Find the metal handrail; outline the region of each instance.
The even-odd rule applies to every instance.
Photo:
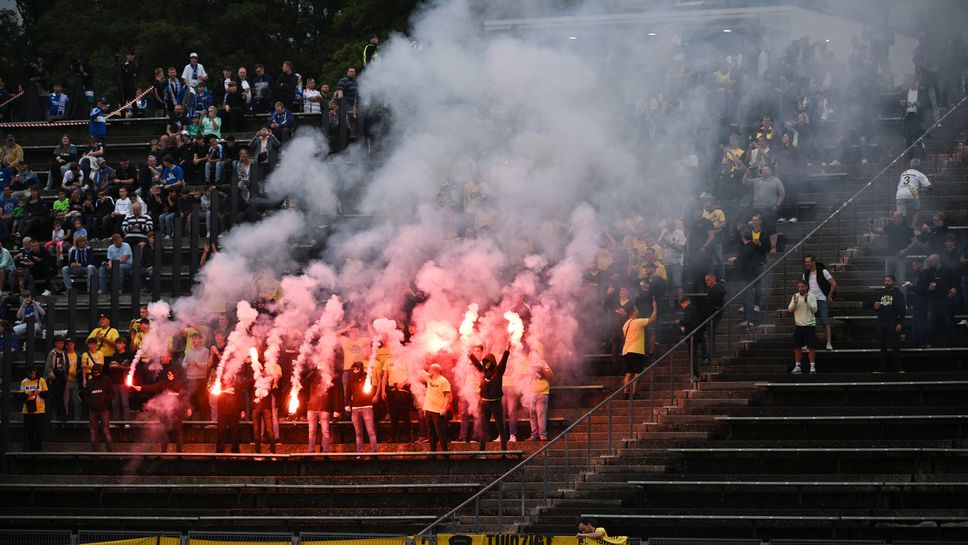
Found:
[[[720,309],[710,315],[694,329],[686,334],[663,354],[646,367],[628,382],[605,398],[567,427],[557,436],[467,499],[443,515],[414,536],[424,536],[469,505],[480,500],[484,494],[503,484],[510,477],[519,470],[523,470],[531,461],[542,455],[546,460],[547,454],[552,446],[563,440],[567,443],[568,434],[587,420],[590,434],[591,418],[606,405],[611,406],[611,402],[634,386],[637,382],[650,373],[668,357],[687,342],[691,342],[694,336],[708,326],[745,292],[751,289],[771,272],[840,213],[849,206],[877,180],[900,160],[911,150],[922,143],[931,131],[940,126],[944,120],[968,101],[968,94],[950,109],[849,198],[786,251],[755,278],[726,301]],[[632,420],[630,399],[630,421]],[[612,427],[609,422],[609,434]],[[588,450],[592,450],[589,441]]]

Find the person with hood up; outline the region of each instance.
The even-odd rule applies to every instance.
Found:
[[[501,441],[501,449],[506,451],[509,438],[508,430],[505,425],[502,402],[503,392],[503,379],[507,366],[511,346],[510,341],[499,363],[493,353],[489,353],[481,358],[484,349],[483,345],[474,346],[471,353],[467,355],[471,362],[482,374],[480,394],[481,403],[480,420],[480,450],[484,451],[486,447],[486,436],[485,429],[493,415]]]
[[[91,452],[98,451],[98,432],[100,428],[107,451],[112,451],[112,440],[110,432],[110,414],[113,400],[117,394],[115,386],[111,378],[103,372],[105,367],[102,363],[94,364],[91,370],[91,378],[87,381],[83,391],[83,396],[87,402],[89,410],[89,428],[91,444]]]
[[[364,370],[364,365],[362,361],[357,361],[352,364],[349,377],[345,386],[344,399],[344,406],[345,412],[350,413],[355,432],[357,452],[361,452],[363,448],[363,437],[364,429],[368,436],[371,452],[377,452],[377,438],[374,414],[373,401],[377,391],[377,386]]]

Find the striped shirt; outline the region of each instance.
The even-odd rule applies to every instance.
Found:
[[[153,224],[150,215],[142,213],[141,215],[135,216],[132,214],[128,214],[123,221],[122,226],[122,230],[126,239],[134,243],[142,242],[147,240],[147,236],[153,229]]]

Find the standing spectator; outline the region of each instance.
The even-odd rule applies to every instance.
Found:
[[[689,288],[693,290],[700,290],[705,274],[711,270],[713,263],[711,247],[715,241],[716,233],[712,223],[703,217],[703,211],[702,207],[695,207],[693,217],[689,225],[687,240],[686,264],[689,271]]]
[[[245,112],[246,108],[245,98],[239,88],[235,81],[229,81],[227,85],[225,97],[221,107],[224,113],[223,118],[226,132],[232,132],[237,131],[242,128],[242,117]]]
[[[368,42],[364,48],[363,51],[362,65],[364,70],[371,62],[379,59],[379,53],[378,49],[380,41],[378,35],[374,34],[369,37]]]
[[[178,78],[177,69],[171,66],[167,68],[168,78],[166,82],[164,99],[167,112],[170,114],[175,111],[175,106],[182,105],[183,107],[189,95],[189,87]]]
[[[327,385],[324,381],[322,363],[319,363],[311,372],[308,378],[308,387],[309,395],[307,403],[308,439],[308,445],[307,452],[312,453],[321,452],[325,453],[330,452],[331,440],[330,419],[339,419],[342,405],[341,392],[337,382],[331,377]],[[321,431],[320,451],[317,450],[317,429]],[[334,372],[336,366],[331,366]]]
[[[199,82],[197,89],[192,95],[189,106],[188,114],[192,117],[204,117],[209,108],[214,107],[214,99],[205,82]]]
[[[344,408],[351,416],[356,438],[356,450],[361,453],[363,449],[364,433],[368,435],[371,452],[377,452],[377,437],[373,406],[373,400],[376,392],[376,388],[364,370],[363,361],[357,361],[352,364],[349,377],[345,384],[344,395]]]
[[[8,249],[4,248],[0,242],[0,291],[4,291],[8,280],[13,274],[15,270],[15,263],[12,255]]]
[[[262,194],[262,185],[279,161],[279,154],[282,145],[279,139],[273,134],[273,130],[269,127],[260,129],[249,143],[248,148],[248,154],[254,157],[255,173],[250,172],[248,188],[251,195],[258,196]]]
[[[357,73],[355,67],[348,67],[346,74],[337,83],[337,90],[335,96],[336,99],[346,98],[350,106],[351,112],[340,112],[342,114],[352,113],[355,117],[356,109],[356,105],[358,97],[358,90],[356,78]]]
[[[138,385],[134,386],[134,390],[148,394],[165,395],[166,402],[154,407],[154,417],[158,422],[154,434],[162,437],[160,452],[166,452],[170,442],[174,441],[176,446],[176,452],[182,452],[184,447],[183,421],[186,405],[185,396],[181,394],[184,390],[181,378],[171,363],[171,356],[167,354],[165,359],[168,363],[162,362],[163,371],[158,382],[144,386]]]
[[[687,296],[680,299],[679,306],[683,313],[683,318],[675,321],[683,335],[697,330],[689,342],[692,381],[697,382],[701,380],[699,374],[700,357],[703,363],[708,364],[709,360],[705,337],[705,327],[697,329],[705,319],[703,310]]]
[[[104,367],[103,362],[92,365],[91,372],[91,378],[87,381],[83,391],[83,396],[87,402],[89,413],[89,427],[91,446],[91,452],[97,452],[99,442],[99,431],[102,433],[107,452],[111,452],[113,448],[110,426],[110,414],[113,401],[117,394],[115,386],[111,379],[103,373]]]
[[[293,66],[291,61],[285,61],[282,65],[281,72],[276,79],[273,91],[273,99],[277,102],[282,102],[285,108],[290,111],[295,109],[295,98],[297,90],[298,79],[298,75],[293,72]]]
[[[60,334],[54,336],[54,346],[47,354],[44,370],[44,377],[50,389],[51,397],[54,401],[54,410],[51,414],[56,413],[60,420],[66,420],[68,415],[67,406],[63,401],[67,387],[67,381],[69,369],[69,364],[65,347],[65,338]]]
[[[129,390],[126,384],[126,379],[133,364],[134,353],[129,349],[127,339],[119,338],[116,342],[116,351],[107,361],[107,372],[116,389],[116,395],[111,404],[112,419],[127,421],[131,420],[129,400]],[[131,426],[126,423],[125,427]]]
[[[63,119],[68,111],[69,96],[63,92],[63,86],[58,82],[53,84],[53,92],[49,93],[48,100],[49,107],[47,117],[48,121],[54,121]]]
[[[152,90],[149,94],[149,106],[152,117],[165,117],[165,108],[167,88],[167,83],[165,77],[165,71],[161,68],[154,68],[154,78],[152,81]]]
[[[210,353],[209,349],[204,346],[202,334],[196,330],[191,333],[188,346],[182,359],[182,364],[184,368],[185,384],[186,388],[185,393],[189,403],[189,415],[196,420],[208,420],[210,415],[207,414],[209,410],[207,396],[208,392],[206,388],[209,371]]]
[[[383,383],[384,397],[387,401],[387,406],[390,419],[390,434],[392,442],[401,442],[400,428],[403,428],[403,441],[408,442],[412,440],[410,413],[414,404],[408,377],[408,369],[404,360],[389,357],[384,364]]]
[[[320,91],[316,90],[316,82],[314,78],[308,78],[303,93],[303,100],[302,111],[305,113],[320,113],[322,109],[322,100]]]
[[[540,359],[532,364],[531,371],[531,394],[523,398],[530,404],[529,408],[531,435],[532,441],[547,441],[547,418],[551,388],[550,381],[554,375],[553,371],[544,360]]]
[[[122,236],[118,233],[114,233],[111,237],[112,244],[107,247],[107,259],[101,265],[99,275],[99,279],[100,293],[108,293],[108,282],[109,274],[113,274],[114,261],[118,260],[120,268],[121,282],[125,282],[125,277],[130,274],[133,265],[132,261],[133,257],[132,251],[130,245],[123,240]]]
[[[815,315],[818,309],[818,301],[805,280],[799,280],[797,292],[792,296],[787,310],[794,316],[795,325],[794,340],[794,352],[795,364],[792,374],[797,375],[802,374],[801,366],[802,352],[807,351],[809,359],[811,375],[816,373],[815,354],[814,344],[816,340],[815,330],[816,326]]]
[[[905,145],[908,149],[907,158],[913,158],[915,149],[914,143],[921,135],[923,131],[923,114],[928,102],[927,91],[916,83],[918,82],[913,75],[908,75],[904,77],[906,84],[899,99],[901,106],[904,110],[902,121],[902,133]]]
[[[904,372],[901,362],[900,343],[900,335],[906,315],[906,307],[904,295],[895,285],[895,278],[888,273],[884,278],[883,288],[876,291],[874,295],[873,309],[877,317],[877,330],[880,352],[880,363],[877,373],[887,372],[887,348],[893,349],[893,367],[900,373]]]
[[[683,292],[684,253],[687,240],[683,231],[679,226],[679,220],[670,219],[663,223],[661,234],[657,242],[663,249],[665,268],[668,275],[669,286],[673,297],[677,300],[681,299]]]
[[[647,327],[655,322],[657,315],[657,305],[654,297],[651,301],[651,314],[649,318],[639,318],[639,305],[637,304],[622,327],[624,341],[622,351],[622,357],[625,364],[625,373],[622,384],[627,384],[637,375],[642,372],[648,359],[646,340],[648,336]],[[626,393],[628,398],[634,398],[636,385],[633,383]]]
[[[82,277],[86,278],[89,290],[94,285],[96,270],[94,263],[94,255],[92,250],[88,245],[86,236],[81,235],[74,238],[74,245],[68,252],[68,257],[67,264],[61,270],[65,290],[69,290],[73,289],[73,278],[78,277]]]
[[[221,393],[217,396],[211,396],[217,399],[217,412],[216,452],[224,452],[227,439],[231,444],[231,452],[239,453],[240,432],[239,424],[242,407],[243,394],[248,386],[243,378],[245,369],[240,369],[231,380],[226,381],[224,377],[221,387]]]
[[[126,54],[125,61],[119,66],[119,74],[121,85],[121,102],[125,104],[132,100],[137,96],[138,86],[138,74],[139,66],[136,60],[134,51],[129,49]]]
[[[889,222],[882,228],[873,227],[874,220],[871,220],[873,232],[887,235],[887,246],[884,269],[884,274],[896,278],[896,285],[904,285],[907,266],[906,257],[911,250],[916,246],[918,242],[913,230],[905,220],[904,214],[900,209],[894,211]]]
[[[194,89],[197,88],[200,82],[207,81],[208,77],[203,65],[199,63],[198,53],[191,52],[190,57],[190,61],[184,68],[182,72],[181,79],[184,84],[190,88]]]
[[[943,268],[939,254],[932,254],[927,259],[926,266],[919,275],[915,290],[925,304],[925,324],[926,342],[925,347],[930,348],[935,345],[939,332],[944,332],[953,342],[957,338],[953,318],[953,307],[957,299],[957,289],[956,280],[949,270]]]
[[[482,358],[478,359],[483,352],[483,345],[475,346],[473,350],[468,356],[475,368],[482,373],[482,378],[480,392],[480,426],[481,430],[480,445],[480,451],[486,450],[485,444],[487,437],[486,429],[489,425],[492,415],[494,418],[501,444],[501,451],[506,450],[509,439],[504,417],[502,401],[503,393],[503,379],[510,353],[510,342],[499,363],[491,352]]]
[[[724,314],[718,311],[724,308],[726,294],[725,289],[717,280],[714,274],[708,274],[705,276],[706,310],[707,316],[714,316],[710,326],[710,337],[708,341],[708,353],[711,360],[714,354],[715,341],[718,325]]]
[[[769,236],[771,247],[771,253],[776,253],[777,242],[778,236],[776,230],[777,215],[783,203],[786,194],[782,181],[773,175],[771,165],[762,165],[759,170],[759,177],[751,178],[752,168],[748,169],[743,179],[743,184],[752,187],[752,206],[754,211],[760,214],[763,220],[763,227]]]
[[[431,452],[440,451],[445,453],[448,449],[448,432],[447,428],[448,414],[452,401],[452,396],[450,383],[441,373],[441,366],[435,363],[430,365],[429,371],[426,375],[426,393],[423,406],[428,431],[430,439],[429,448]]]
[[[922,224],[919,240],[927,246],[929,253],[934,253],[941,254],[944,250],[944,241],[948,233],[948,227],[946,224],[946,215],[942,212],[936,212],[932,218],[932,224],[930,227],[926,224]]]
[[[40,376],[37,368],[30,368],[27,377],[20,384],[20,392],[26,397],[22,408],[24,432],[23,448],[24,452],[38,452],[42,450],[42,442],[44,434],[44,426],[46,418],[46,412],[44,396],[48,389],[45,379]]]
[[[898,182],[896,194],[896,202],[897,210],[906,218],[909,225],[917,226],[920,207],[920,194],[932,186],[929,180],[919,169],[921,162],[917,157],[910,161],[910,168],[902,172]]]
[[[97,351],[105,357],[109,357],[113,356],[116,350],[116,342],[120,336],[118,330],[110,325],[110,319],[107,315],[102,313],[99,317],[98,327],[92,330],[87,339],[89,346],[92,341]]]
[[[67,358],[66,387],[63,394],[62,402],[69,420],[80,420],[82,416],[82,406],[80,397],[80,393],[84,382],[84,372],[75,349],[76,341],[72,338],[67,338],[65,351]]]
[[[748,229],[741,232],[741,243],[737,250],[737,254],[734,260],[737,268],[736,273],[737,278],[744,286],[742,311],[744,312],[744,321],[737,325],[741,327],[752,327],[756,325],[756,286],[749,284],[758,278],[761,272],[761,259],[757,250],[752,241],[752,232]]]
[[[107,128],[107,111],[109,104],[107,98],[101,96],[98,100],[94,108],[90,111],[89,118],[89,135],[101,144],[106,140]]]
[[[261,114],[270,112],[270,101],[273,82],[272,78],[265,73],[264,67],[261,63],[256,65],[255,72],[255,76],[252,80],[251,84],[252,94],[252,106],[254,113]],[[240,68],[240,79],[244,77]]]
[[[709,221],[712,225],[715,232],[715,237],[711,246],[714,265],[718,268],[719,278],[725,280],[725,266],[723,252],[723,239],[726,222],[726,218],[724,213],[720,208],[716,206],[715,197],[712,195],[704,193],[702,196],[703,200],[703,218]]]
[[[6,169],[8,174],[12,176],[13,172],[16,171],[19,165],[24,159],[24,149],[16,142],[15,137],[11,134],[7,134],[4,147],[0,151],[0,167]]]
[[[837,289],[837,283],[823,263],[815,261],[814,255],[806,255],[804,259],[805,269],[801,279],[806,282],[817,303],[817,323],[825,328],[826,350],[833,350],[832,344],[831,329],[829,318],[829,306]]]

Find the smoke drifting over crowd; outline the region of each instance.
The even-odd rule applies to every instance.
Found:
[[[715,139],[721,114],[701,80],[688,83],[676,72],[682,45],[671,31],[662,39],[627,35],[620,48],[601,42],[486,35],[480,22],[487,17],[464,0],[433,3],[416,16],[409,36],[395,36],[381,46],[381,56],[360,78],[363,105],[385,105],[394,118],[376,162],[360,146],[328,158],[325,140],[313,127],[303,127],[283,151],[281,162],[266,184],[267,195],[289,198],[294,205],[255,224],[238,226],[224,237],[222,248],[201,271],[193,294],[172,303],[176,323],[184,326],[214,323],[216,312],[234,313],[239,323],[229,338],[213,392],[248,363],[250,349],[260,349],[260,363],[275,362],[284,347],[298,352],[292,390],[300,390],[299,373],[313,366],[325,367],[325,381],[332,380],[336,330],[351,323],[375,350],[387,345],[395,360],[407,364],[415,396],[420,400],[422,372],[431,362],[440,362],[452,377],[456,393],[474,408],[477,394],[466,352],[478,342],[497,354],[512,341],[508,382],[529,379],[528,364],[544,361],[565,372],[581,359],[583,333],[595,326],[583,290],[582,274],[598,253],[606,230],[626,220],[630,209],[658,220],[679,218],[686,200],[697,195],[688,171],[692,145]],[[299,271],[293,256],[296,245],[311,237],[320,223],[335,225],[320,260]],[[376,219],[366,226],[336,220],[337,195],[350,196],[358,212]],[[247,303],[264,294],[278,295],[271,313],[260,314]],[[415,328],[407,345],[402,330],[411,322]],[[150,343],[147,351],[164,351],[163,343]]]

